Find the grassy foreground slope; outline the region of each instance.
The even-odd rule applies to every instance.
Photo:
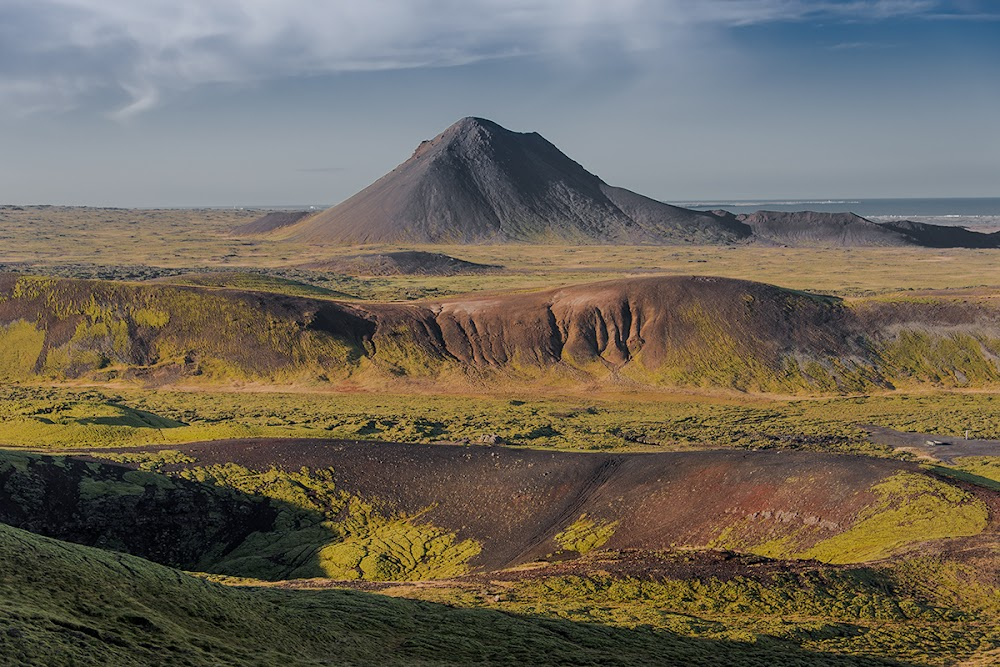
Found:
[[[678,632],[729,638],[782,638],[814,651],[887,656],[908,664],[952,666],[974,655],[970,665],[993,665],[1000,650],[1000,630],[997,612],[1000,604],[995,557],[959,561],[926,556],[847,568],[739,556],[728,552],[680,550],[653,554],[599,551],[578,560],[498,573],[487,582],[482,578],[459,580],[432,587],[409,584],[386,584],[378,589],[389,595],[481,608],[501,609],[516,613],[542,614],[621,627],[649,626]]]
[[[194,381],[204,384],[255,381],[337,386],[347,383],[380,386],[511,388],[524,386],[701,387],[784,393],[836,393],[909,386],[984,387],[1000,384],[1000,312],[989,294],[960,300],[947,297],[881,298],[853,303],[752,282],[706,277],[645,278],[581,285],[537,293],[462,298],[417,304],[351,304],[256,292],[21,277],[0,274],[0,378],[8,380],[44,379],[133,380],[162,384]]]
[[[284,666],[374,664],[384,665],[507,664],[638,665],[746,665],[797,666],[900,665],[904,662],[807,651],[788,640],[739,641],[688,637],[668,630],[616,627],[391,598],[351,590],[295,591],[226,588],[134,557],[47,539],[0,524],[0,661],[8,665],[93,665]]]

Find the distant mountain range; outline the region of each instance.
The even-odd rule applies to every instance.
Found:
[[[422,142],[408,160],[346,201],[317,214],[271,214],[233,231],[238,235],[266,234],[303,242],[350,244],[380,243],[399,244],[537,243],[658,244],[668,245],[757,243],[796,246],[861,246],[1000,247],[1000,233],[984,234],[961,228],[905,221],[875,222],[850,213],[783,212],[763,211],[739,216],[726,211],[698,211],[670,205],[607,183],[578,164],[537,133],[516,133],[486,119],[469,117],[461,119],[432,140]]]

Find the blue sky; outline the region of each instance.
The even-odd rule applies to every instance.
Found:
[[[668,201],[750,198],[1000,196],[1000,2],[992,0],[617,0],[368,0],[0,0],[0,202],[140,206],[329,204],[343,200],[406,158],[417,144],[467,114],[488,117],[514,130],[539,132],[604,180]]]

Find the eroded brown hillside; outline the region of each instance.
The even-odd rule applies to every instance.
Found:
[[[432,302],[388,304],[352,303],[222,289],[31,278],[0,276],[0,375],[9,379],[49,378],[138,379],[161,384],[194,379],[209,383],[219,381],[422,383],[440,387],[485,386],[510,380],[546,385],[583,384],[647,387],[695,386],[783,392],[839,392],[921,383],[948,386],[987,386],[1000,382],[1000,311],[989,295],[961,298],[936,296],[872,299],[853,303],[747,281],[707,277],[651,277],[581,285],[534,293],[462,297]]]
[[[975,537],[988,546],[997,542],[989,510],[997,504],[996,493],[984,489],[964,490],[909,463],[864,457],[785,451],[702,451],[635,454],[579,453],[479,446],[428,445],[330,440],[257,439],[193,443],[169,452],[150,448],[93,454],[167,474],[133,471],[118,465],[0,452],[0,519],[7,523],[63,539],[130,552],[170,564],[235,575],[274,579],[312,577],[384,580],[440,578],[510,567],[541,560],[573,559],[598,549],[656,552],[678,548],[720,548],[775,557],[853,564],[889,557],[923,543],[923,550],[942,548],[944,538]]]

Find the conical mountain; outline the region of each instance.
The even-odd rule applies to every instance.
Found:
[[[462,119],[430,141],[422,142],[407,161],[343,203],[287,227],[282,236],[301,241],[351,243],[487,243],[491,242],[572,243],[726,243],[749,237],[750,229],[730,215],[699,212],[665,204],[621,188],[612,187],[582,167],[537,133],[514,133],[489,120],[471,117]]]

